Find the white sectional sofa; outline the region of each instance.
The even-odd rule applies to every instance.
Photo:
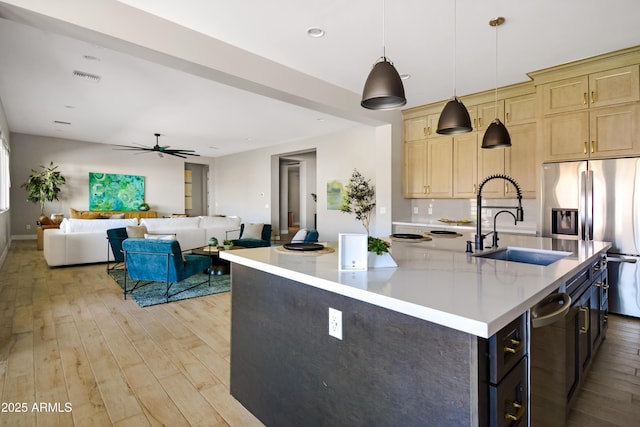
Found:
[[[45,229],[43,246],[45,260],[50,267],[56,266],[103,262],[114,259],[106,237],[106,229],[138,225],[138,218],[118,219],[69,219],[65,218],[58,229]],[[240,217],[203,217],[165,218],[140,218],[140,225],[145,225],[149,234],[175,234],[183,250],[206,246],[210,237],[215,236],[221,244],[226,237],[226,232],[240,229]]]

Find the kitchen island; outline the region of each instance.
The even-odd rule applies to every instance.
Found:
[[[392,253],[399,267],[358,272],[338,272],[338,253],[301,256],[266,248],[223,252],[221,257],[232,262],[231,394],[267,425],[489,425],[492,418],[527,420],[527,413],[520,406],[527,401],[527,314],[529,309],[583,268],[605,253],[609,245],[603,242],[562,241],[535,237],[502,235],[500,244],[505,245],[570,252],[568,256],[548,266],[540,266],[480,258],[465,253],[464,239],[437,239],[427,242],[393,242]],[[505,373],[496,374],[489,361],[492,348],[502,349],[502,335],[518,344],[501,356],[508,366]],[[329,336],[329,307],[342,312],[342,340]],[[491,405],[502,400],[499,385],[510,382],[512,408],[492,410]]]

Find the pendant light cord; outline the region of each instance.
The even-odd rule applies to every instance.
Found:
[[[386,62],[386,54],[385,33],[385,0],[382,0],[382,35],[383,53],[383,57]]]
[[[457,69],[456,65],[457,41],[457,0],[454,0],[454,44],[453,67],[453,95],[456,99],[456,83]]]
[[[495,114],[497,118],[498,116],[498,28],[499,24],[498,22],[495,26]]]

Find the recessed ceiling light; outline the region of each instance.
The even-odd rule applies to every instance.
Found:
[[[317,118],[316,120],[320,122],[324,122],[326,120],[323,118]]]
[[[412,77],[411,76],[410,74],[400,74],[400,78],[403,80],[406,80]]]
[[[65,105],[64,108],[69,109],[75,109],[75,106],[71,105]]]
[[[325,31],[323,29],[316,27],[311,27],[307,29],[307,34],[309,37],[318,38],[322,37],[325,35]]]
[[[56,124],[71,125],[71,123],[69,122],[57,120],[54,120],[55,125]]]
[[[92,55],[83,55],[83,57],[85,60],[94,61],[100,61],[100,58],[97,57]]]

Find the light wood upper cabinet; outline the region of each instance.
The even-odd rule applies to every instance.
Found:
[[[474,122],[474,129],[481,131],[486,130],[491,123],[495,118],[499,118],[504,124],[504,100],[498,100],[497,105],[498,110],[496,113],[496,102],[489,102],[477,105],[477,128]]]
[[[589,122],[589,140],[588,149],[590,158],[604,158],[636,155],[640,154],[640,131],[639,127],[640,119],[640,102],[618,106],[594,110],[590,111]]]
[[[478,180],[477,164],[478,164],[478,132],[470,132],[472,133],[458,134],[453,139],[453,198],[472,198],[476,196]]]
[[[543,109],[545,115],[611,105],[640,100],[640,73],[638,64],[596,73],[560,80],[543,85]]]
[[[640,74],[638,65],[633,65],[603,72],[591,74],[589,77],[589,103],[590,107],[600,107],[629,102],[640,101]]]
[[[445,136],[427,140],[427,198],[451,198],[453,194],[452,176],[453,172],[453,145],[451,136]]]
[[[510,126],[528,123],[534,123],[537,117],[536,113],[536,97],[535,93],[525,95],[506,99],[505,100],[505,120],[504,122],[506,126]]]
[[[421,116],[410,118],[404,120],[404,136],[405,142],[419,140],[430,137],[435,137],[439,136],[436,132],[440,114],[436,113],[434,114],[428,114]]]
[[[538,178],[538,169],[536,161],[537,123],[527,123],[529,124],[516,125],[512,126],[508,129],[511,137],[512,146],[505,151],[505,173],[513,178],[520,186],[524,198],[536,198]],[[506,197],[516,197],[513,193],[515,190],[510,183],[506,188]]]
[[[573,160],[627,156],[632,156],[640,154],[640,142],[638,125],[640,118],[640,104],[636,102],[617,106],[563,114],[545,117],[544,122],[544,150],[543,157],[545,161]]]
[[[404,146],[404,197],[411,198],[423,198],[427,197],[427,177],[426,173],[427,159],[427,140],[421,140],[406,142]]]

